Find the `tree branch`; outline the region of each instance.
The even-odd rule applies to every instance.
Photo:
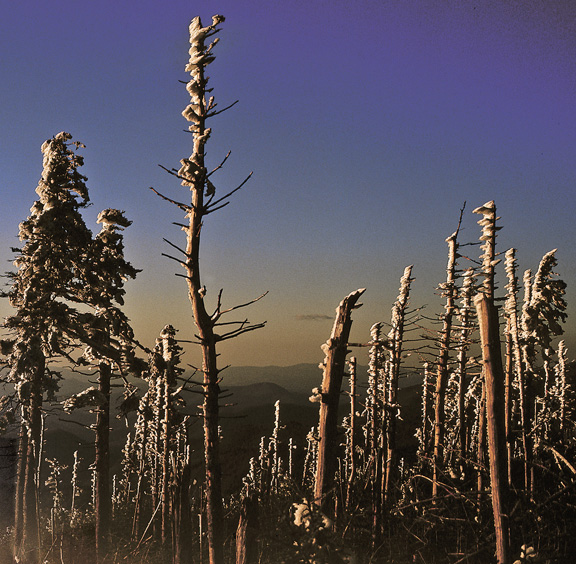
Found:
[[[190,258],[189,254],[187,252],[165,238],[163,238],[163,241],[170,245],[172,247],[177,250],[183,254],[188,258]]]
[[[220,114],[226,111],[231,108],[239,102],[239,100],[236,100],[236,101],[226,107],[221,110],[215,112],[211,112],[206,114],[206,118],[210,118]]]
[[[222,335],[217,335],[217,340],[220,341],[228,340],[238,336],[244,333],[265,327],[267,321],[261,322],[263,323],[255,324],[250,326],[242,327],[238,329]]]
[[[215,323],[222,315],[241,308],[246,307],[260,300],[267,295],[270,291],[266,291],[258,297],[250,301],[230,308],[222,311],[219,310],[220,302],[218,302],[218,306],[217,310],[213,316],[212,319]],[[219,299],[221,294],[220,290]]]
[[[243,187],[252,176],[253,172],[251,172],[242,183],[236,188],[222,197],[215,201],[204,206],[204,213],[207,214],[211,213],[224,206],[215,207],[221,202],[228,198]]]
[[[170,202],[178,207],[183,211],[187,213],[189,213],[195,208],[191,205],[188,205],[177,201],[165,196],[152,187],[150,187],[151,190],[160,197],[166,201]]]
[[[230,152],[229,150],[227,154],[221,163],[209,173],[206,176],[206,178],[210,178],[215,172],[222,168],[225,163],[228,159],[231,154],[231,150]]]

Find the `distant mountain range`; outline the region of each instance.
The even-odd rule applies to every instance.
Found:
[[[289,391],[310,395],[311,389],[321,386],[323,373],[317,364],[299,364],[288,366],[269,366],[259,367],[245,366],[231,367],[222,372],[224,386],[235,386],[270,382],[282,387]],[[421,373],[411,374],[401,377],[399,385],[403,388],[415,385],[422,381]],[[366,385],[368,380],[367,367],[358,365],[357,372],[358,385]],[[348,379],[346,377],[342,387],[346,389]]]
[[[300,364],[292,366],[228,367],[222,374],[221,424],[223,436],[221,452],[225,490],[230,493],[241,485],[241,480],[248,470],[249,458],[257,456],[261,437],[270,437],[274,426],[274,403],[280,401],[281,440],[286,446],[290,437],[298,447],[296,459],[302,458],[307,436],[312,427],[318,424],[318,404],[308,401],[312,389],[321,385],[322,371],[314,364]],[[46,457],[57,459],[71,468],[74,450],[78,449],[83,460],[84,474],[88,471],[87,466],[93,459],[93,431],[88,427],[95,422],[95,415],[87,409],[80,409],[71,414],[64,413],[58,403],[44,405],[48,414],[46,424]],[[399,444],[409,449],[413,448],[413,430],[420,415],[420,388],[413,386],[419,383],[419,375],[401,379],[400,400],[403,420],[399,425]],[[122,383],[119,379],[113,393],[111,415],[111,449],[112,473],[118,472],[122,448],[125,442],[128,429],[124,419],[115,418],[122,390]],[[88,375],[65,371],[57,398],[59,401],[96,383],[97,374]],[[191,435],[193,449],[197,454],[194,471],[195,477],[201,479],[203,458],[202,447],[202,422],[200,418],[192,420]],[[188,413],[198,413],[201,396],[195,393],[184,393]],[[359,395],[364,396],[362,388],[367,382],[367,367],[358,367]],[[340,417],[346,416],[349,408],[348,397],[342,396]],[[135,383],[144,391],[146,384],[143,380]],[[129,418],[130,427],[136,417],[133,413]],[[342,389],[348,388],[346,378]]]

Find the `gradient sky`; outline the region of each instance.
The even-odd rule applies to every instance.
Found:
[[[367,341],[370,324],[388,319],[404,267],[414,263],[412,306],[427,304],[427,316],[442,311],[434,287],[445,278],[446,238],[455,230],[462,204],[468,202],[460,241],[476,241],[481,231],[471,210],[492,198],[502,219],[498,250],[516,247],[520,269],[535,268],[544,253],[558,247],[558,271],[568,284],[568,304],[576,301],[576,191],[576,2],[548,0],[295,1],[51,0],[3,3],[0,35],[0,260],[8,271],[19,224],[28,215],[42,167],[40,145],[62,129],[84,143],[85,173],[93,204],[85,218],[94,232],[97,212],[106,207],[122,208],[135,223],[125,233],[128,258],[144,272],[128,285],[127,312],[140,339],[150,347],[166,322],[176,326],[182,339],[191,339],[194,332],[183,279],[174,276],[179,266],[160,255],[170,251],[161,238],[181,242],[183,234],[170,222],[183,220],[180,212],[151,193],[150,186],[178,199],[187,197],[176,181],[157,166],[178,167],[180,159],[189,156],[192,144],[181,113],[188,100],[185,88],[189,20],[199,14],[207,24],[216,12],[227,17],[210,71],[215,96],[221,107],[238,99],[240,104],[212,121],[213,135],[208,146],[208,162],[215,167],[230,149],[233,154],[215,180],[221,194],[235,187],[253,169],[254,177],[225,210],[208,217],[203,232],[201,268],[209,299],[224,287],[225,306],[244,302],[269,289],[269,295],[246,311],[251,321],[268,320],[267,327],[222,346],[222,363],[264,365],[322,361],[320,346],[329,336],[335,306],[351,291],[365,286],[364,306],[355,313],[352,340]],[[567,323],[569,355],[573,359],[576,340]],[[0,315],[11,310],[3,301]]]

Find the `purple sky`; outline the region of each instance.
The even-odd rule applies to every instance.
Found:
[[[480,232],[471,210],[494,198],[501,220],[499,251],[516,246],[520,269],[535,268],[544,253],[558,247],[559,273],[568,283],[567,301],[575,302],[576,120],[576,3],[569,1],[293,1],[65,1],[35,2],[23,0],[4,7],[0,24],[0,258],[7,271],[19,223],[28,215],[41,169],[40,144],[63,129],[87,145],[84,170],[94,205],[86,216],[92,229],[100,208],[121,207],[135,223],[126,233],[127,255],[142,272],[128,287],[127,311],[141,340],[150,345],[165,323],[173,323],[182,339],[192,338],[193,330],[183,280],[172,275],[179,268],[160,254],[168,249],[161,238],[181,241],[182,233],[170,223],[183,220],[179,212],[153,195],[148,186],[182,199],[184,190],[156,165],[175,166],[192,150],[181,113],[188,99],[184,88],[188,22],[198,14],[208,23],[215,12],[227,16],[210,73],[219,105],[241,100],[231,111],[214,119],[208,151],[209,164],[216,166],[230,148],[232,155],[216,180],[221,193],[235,187],[253,169],[254,177],[223,211],[208,218],[203,235],[202,273],[211,298],[223,287],[227,305],[248,300],[269,289],[270,295],[247,311],[251,321],[269,320],[266,329],[244,336],[222,348],[224,364],[290,364],[321,361],[320,345],[329,335],[334,308],[347,293],[366,286],[363,309],[356,311],[353,340],[367,340],[370,324],[388,318],[404,267],[414,263],[413,306],[428,304],[428,316],[442,310],[433,289],[445,277],[446,237],[454,231],[463,202],[467,201],[461,241],[476,241]],[[568,322],[568,346],[576,346]],[[0,315],[10,312],[6,303],[1,304]]]

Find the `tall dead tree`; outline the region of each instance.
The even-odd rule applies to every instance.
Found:
[[[435,418],[434,423],[433,481],[432,488],[432,494],[434,498],[438,495],[440,476],[444,463],[445,405],[446,390],[448,382],[448,367],[449,360],[453,319],[455,312],[455,302],[457,295],[456,281],[457,251],[458,247],[457,240],[458,230],[446,239],[449,248],[446,282],[440,285],[442,294],[446,299],[445,311],[442,317],[442,329],[440,335],[440,349],[437,364],[437,370],[434,403]]]
[[[508,469],[508,483],[512,486],[512,470],[511,466],[513,453],[512,426],[512,384],[515,383],[518,393],[522,423],[522,438],[523,450],[526,451],[527,445],[527,431],[524,426],[526,413],[525,404],[526,400],[525,389],[525,377],[521,354],[519,331],[518,306],[518,279],[516,275],[517,266],[515,257],[516,249],[512,248],[505,253],[505,268],[508,282],[506,286],[507,295],[504,307],[504,313],[506,321],[505,329],[506,347],[506,395],[505,399],[506,419],[506,434]],[[528,482],[528,461],[524,456],[525,472],[525,486]]]
[[[390,343],[388,385],[386,406],[388,422],[387,427],[387,453],[383,492],[384,500],[388,499],[390,491],[392,471],[396,466],[396,424],[399,413],[399,408],[397,400],[403,345],[406,315],[409,301],[410,285],[412,280],[411,276],[413,265],[406,267],[400,282],[399,294],[392,309],[391,329],[388,334],[389,345]]]
[[[482,233],[479,240],[483,243],[480,248],[484,251],[481,256],[482,262],[481,274],[484,278],[482,282],[481,290],[491,304],[494,302],[495,285],[495,266],[501,261],[496,256],[496,236],[501,227],[496,225],[497,220],[500,219],[496,214],[496,209],[494,201],[490,201],[472,211],[473,213],[481,214],[482,218],[477,222],[482,228]],[[477,453],[478,473],[477,477],[478,485],[478,492],[481,492],[483,488],[483,469],[485,462],[486,418],[486,392],[485,385],[483,385],[481,401],[478,416],[478,430]]]
[[[348,461],[348,479],[346,497],[346,507],[350,506],[353,488],[357,470],[356,465],[356,419],[357,421],[356,410],[357,358],[353,355],[348,362],[349,370],[349,375],[350,389],[349,393],[350,399],[350,417],[349,430],[348,451],[347,455]]]
[[[196,335],[201,349],[204,399],[203,403],[206,497],[206,516],[209,559],[211,564],[223,563],[224,520],[222,501],[220,456],[219,451],[219,419],[220,371],[217,365],[217,343],[264,326],[264,324],[250,324],[248,320],[225,322],[220,321],[223,315],[255,302],[263,296],[244,304],[222,309],[222,289],[218,295],[215,309],[209,314],[205,301],[206,288],[201,281],[199,265],[201,230],[206,217],[229,203],[228,198],[242,187],[250,176],[237,187],[220,197],[216,197],[216,190],[211,178],[224,162],[209,172],[205,164],[205,146],[211,133],[206,121],[229,108],[218,110],[213,96],[209,96],[208,79],[206,68],[214,59],[212,51],[218,40],[216,37],[208,46],[205,42],[219,31],[218,25],[224,21],[224,16],[215,15],[210,26],[203,27],[199,17],[194,18],[189,26],[190,40],[189,61],[185,69],[191,77],[186,86],[191,101],[182,114],[191,124],[188,128],[193,135],[193,149],[189,158],[183,159],[179,170],[173,169],[167,171],[181,180],[182,185],[189,188],[191,195],[191,203],[187,204],[165,196],[154,190],[159,196],[180,208],[186,214],[187,224],[179,224],[187,235],[185,249],[166,241],[183,255],[183,260],[170,256],[184,267],[193,316],[198,331]],[[223,327],[223,333],[217,333],[219,326]]]
[[[507,500],[507,468],[506,433],[504,395],[504,372],[502,364],[500,349],[500,340],[498,320],[498,312],[493,302],[485,294],[479,294],[475,299],[481,338],[484,378],[485,376],[487,430],[491,493],[496,542],[496,555],[498,564],[506,564],[510,563],[509,550],[509,534]]]
[[[470,345],[470,336],[473,330],[472,296],[472,292],[474,287],[474,270],[470,268],[465,271],[461,291],[461,304],[459,308],[458,315],[460,324],[458,344],[457,363],[458,388],[457,403],[458,435],[458,447],[460,462],[463,465],[468,442],[467,424],[466,415],[466,382],[468,358],[468,352]]]
[[[326,356],[322,365],[323,369],[319,423],[319,441],[315,487],[315,502],[320,505],[326,502],[333,485],[339,441],[337,428],[338,420],[338,410],[342,381],[344,375],[350,330],[352,323],[351,312],[362,305],[357,302],[366,289],[358,289],[343,299],[336,310],[336,316],[330,339],[321,347]]]

